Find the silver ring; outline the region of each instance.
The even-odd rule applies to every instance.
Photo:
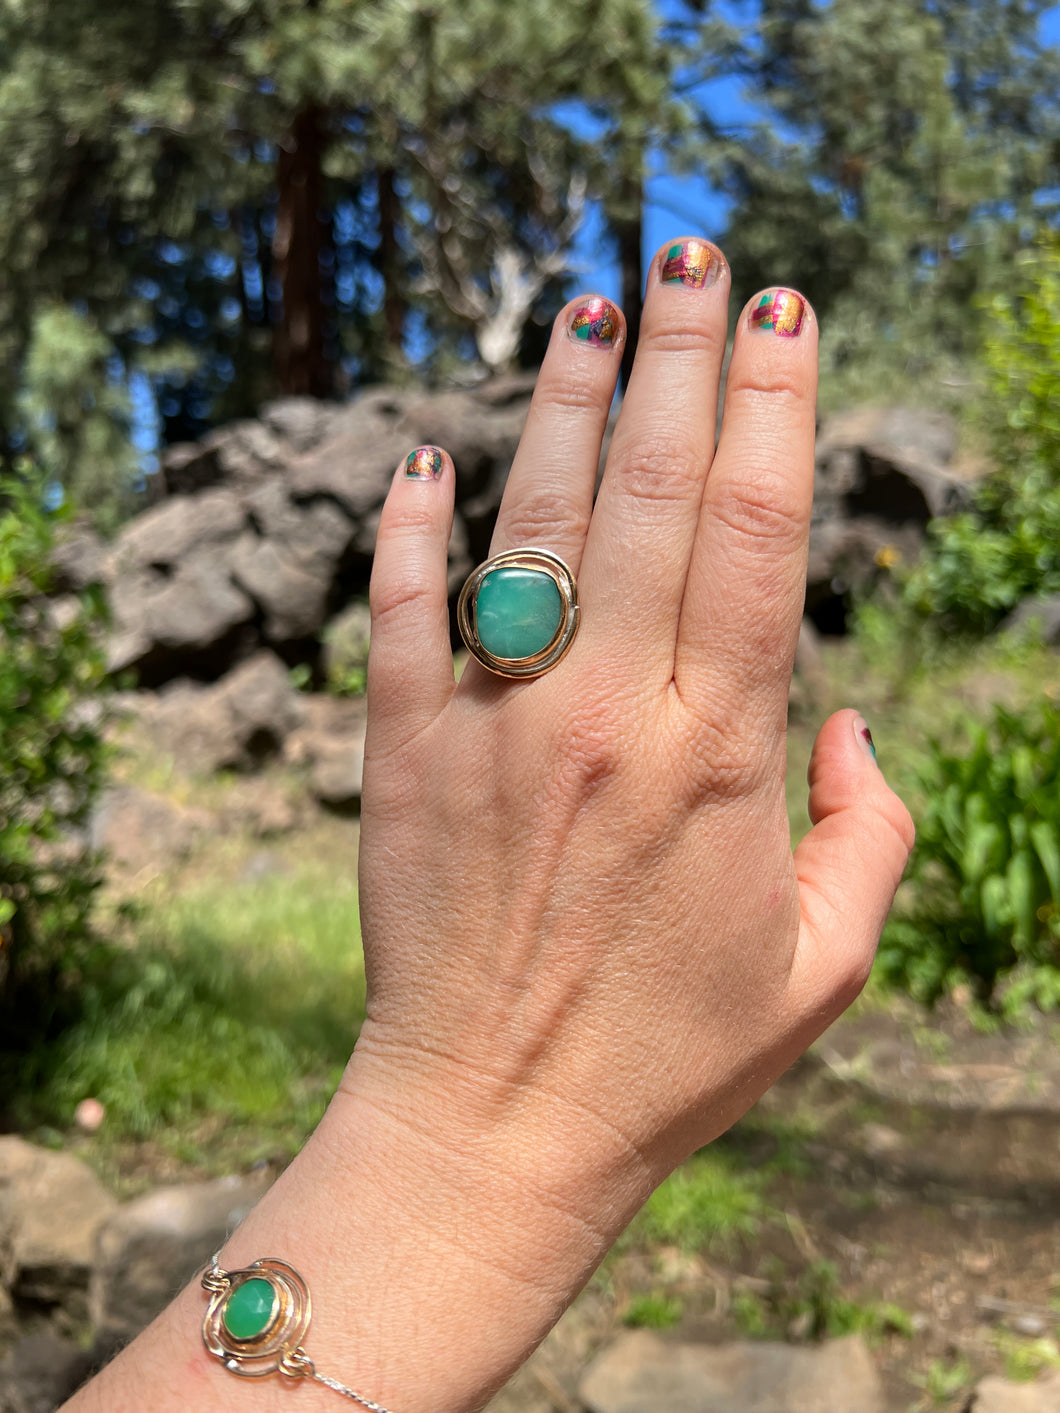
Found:
[[[515,549],[496,555],[475,569],[464,584],[458,601],[457,616],[461,636],[472,656],[491,672],[504,677],[523,679],[538,676],[556,666],[570,649],[579,625],[579,610],[576,579],[564,561],[547,550]]]

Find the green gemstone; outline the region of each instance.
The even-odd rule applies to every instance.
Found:
[[[222,1317],[227,1332],[236,1340],[250,1340],[261,1334],[272,1322],[276,1305],[276,1293],[270,1281],[252,1277],[233,1290],[224,1303]]]
[[[491,571],[483,579],[478,589],[475,602],[475,626],[480,641],[487,651],[499,658],[516,659],[531,657],[549,646],[558,633],[563,617],[563,601],[555,578],[545,571],[518,567],[502,567]]]

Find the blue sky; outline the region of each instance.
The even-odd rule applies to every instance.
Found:
[[[729,204],[701,178],[664,175],[648,180],[643,225],[644,265],[663,242],[678,235],[697,234],[715,237],[724,229]],[[620,294],[619,273],[616,264],[605,259],[601,262],[602,241],[599,221],[590,214],[581,232],[576,251],[579,268],[572,282],[579,290],[590,288],[616,301]],[[716,113],[723,114],[729,122],[754,119],[754,109],[742,96],[738,82],[726,80],[714,86],[708,100]],[[1048,42],[1060,45],[1060,3],[1045,11],[1042,22],[1042,36]],[[665,12],[667,0],[661,0],[661,7]]]

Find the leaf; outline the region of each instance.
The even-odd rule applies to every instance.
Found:
[[[1049,884],[1051,892],[1051,900],[1055,903],[1060,902],[1060,843],[1055,826],[1040,819],[1029,826],[1030,839]]]

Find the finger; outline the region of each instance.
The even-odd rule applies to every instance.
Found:
[[[607,633],[612,653],[625,654],[640,675],[652,659],[670,676],[684,584],[698,520],[703,485],[713,455],[719,378],[726,343],[729,272],[721,253],[706,241],[690,238],[669,243],[657,253],[651,265],[637,352],[588,535],[582,580],[586,612],[582,633]],[[606,605],[606,614],[592,615],[593,600]]]
[[[586,531],[590,520],[601,445],[621,360],[626,327],[619,309],[597,295],[573,300],[557,318],[537,383],[520,444],[508,478],[491,546],[491,555],[514,548],[533,547],[548,549],[562,557],[576,575],[579,571]]]
[[[435,447],[416,448],[396,472],[381,514],[370,585],[371,633],[368,668],[369,732],[367,750],[387,752],[404,742],[437,716],[451,695],[454,683],[447,600],[447,548],[453,517],[455,474],[449,455]]]
[[[907,808],[888,787],[876,760],[871,736],[863,718],[847,709],[830,717],[817,737],[809,769],[811,830],[795,849],[794,860],[801,895],[801,924],[791,983],[803,1014],[821,1015],[826,1024],[852,1001],[866,981],[885,920],[914,842],[914,827]]]
[[[802,613],[813,482],[817,348],[817,324],[807,303],[794,291],[774,290],[755,297],[745,309],[738,324],[728,376],[720,441],[703,497],[700,523],[688,575],[675,660],[675,681],[684,699],[706,694],[715,706],[721,683],[743,712],[763,686],[768,690],[768,710],[757,717],[772,728],[786,707],[787,689]]]

